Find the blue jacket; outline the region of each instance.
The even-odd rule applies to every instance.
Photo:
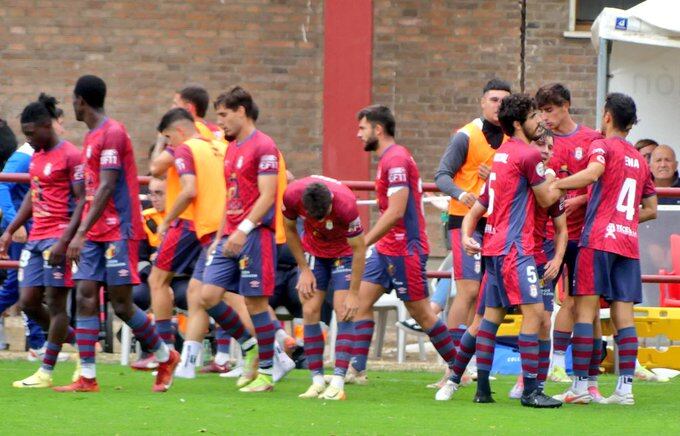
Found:
[[[16,213],[20,207],[23,200],[30,187],[28,183],[2,182],[0,185],[0,208],[2,211],[2,220],[0,224],[3,229],[7,227],[15,217]],[[24,143],[11,155],[2,171],[4,173],[28,173],[30,163],[34,150],[28,143]]]

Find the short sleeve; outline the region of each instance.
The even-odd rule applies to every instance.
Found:
[[[278,175],[279,165],[279,151],[273,143],[265,143],[259,145],[255,158],[258,163],[258,175]]]
[[[345,220],[347,224],[348,228],[346,235],[347,238],[351,238],[355,237],[359,235],[363,232],[363,229],[356,201],[351,201],[353,202],[347,204],[345,208],[343,208],[343,220]]]
[[[85,164],[83,163],[82,154],[76,148],[67,155],[67,166],[69,174],[69,178],[72,184],[81,183],[84,181],[84,168]]]
[[[186,175],[195,175],[195,163],[191,149],[185,144],[181,144],[181,145],[175,148],[174,152],[175,160],[174,162],[175,168],[179,176]]]
[[[486,182],[482,185],[481,189],[480,194],[477,201],[485,208],[488,209],[489,201],[489,196],[488,192],[487,185],[488,182]]]
[[[521,162],[521,172],[527,180],[530,186],[535,186],[545,181],[545,169],[540,152],[536,149],[531,149],[523,156],[523,160]]]
[[[299,217],[295,207],[297,200],[299,190],[295,186],[291,185],[286,190],[283,195],[282,208],[282,212],[283,216],[290,220],[295,220]]]
[[[389,159],[383,167],[383,171],[385,172],[387,179],[387,184],[388,188],[405,187],[409,187],[409,176],[408,178],[409,163],[406,157],[398,155]]]
[[[100,151],[99,161],[100,161],[100,170],[120,170],[122,167],[122,158],[125,151],[126,145],[129,139],[126,132],[123,129],[115,128],[106,132]]]
[[[600,164],[606,167],[606,162],[608,157],[607,148],[605,141],[601,140],[594,140],[590,145],[588,152],[588,164],[595,162]]]
[[[565,197],[563,196],[558,199],[559,200],[548,208],[548,215],[553,218],[555,218],[561,216],[565,211]]]

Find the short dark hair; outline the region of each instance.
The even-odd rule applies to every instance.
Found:
[[[609,93],[606,98],[604,109],[605,111],[610,113],[613,119],[614,127],[621,131],[629,131],[633,125],[637,123],[636,108],[635,102],[630,96],[620,93]]]
[[[58,119],[58,109],[56,106],[59,102],[55,98],[44,93],[40,93],[38,100],[27,105],[22,112],[20,118],[20,122],[23,124],[28,123],[49,122],[53,119]]]
[[[498,78],[494,78],[487,82],[483,89],[483,94],[485,94],[489,91],[494,90],[507,91],[505,92],[511,93],[511,85],[507,82]]]
[[[531,111],[537,108],[535,100],[526,94],[512,94],[505,97],[501,102],[498,115],[499,121],[503,130],[506,135],[510,136],[514,135],[515,131],[514,122],[517,121],[521,124],[525,122]]]
[[[177,121],[184,120],[191,122],[194,122],[194,118],[186,109],[177,107],[170,110],[164,114],[157,128],[158,132],[162,132],[164,131]]]
[[[320,220],[325,217],[332,202],[332,196],[330,191],[324,184],[317,182],[309,184],[305,189],[302,196],[302,202],[303,206],[309,215],[316,220]]]
[[[259,114],[259,109],[257,105],[254,101],[250,93],[240,86],[236,86],[230,90],[219,95],[214,103],[215,110],[216,109],[221,106],[233,110],[237,110],[240,106],[244,107],[246,116],[254,121],[257,121]]]
[[[77,80],[74,91],[74,95],[80,97],[91,107],[95,109],[99,109],[103,108],[106,95],[106,84],[102,79],[94,75],[84,75]]]
[[[201,118],[205,118],[210,101],[209,95],[206,89],[202,86],[198,84],[191,84],[186,86],[177,92],[182,100],[192,103],[195,107],[197,116]]]
[[[560,83],[554,83],[540,87],[536,93],[535,97],[537,105],[540,108],[552,104],[552,105],[561,106],[567,103],[571,103],[571,95],[569,89]]]
[[[365,117],[368,122],[373,126],[380,124],[388,135],[394,137],[396,132],[396,123],[395,118],[391,111],[388,107],[380,105],[373,105],[365,108],[358,112],[357,117],[359,121]]]
[[[652,146],[656,147],[660,144],[656,141],[652,139],[646,138],[645,139],[641,139],[636,142],[634,147],[638,150],[640,150],[648,146]]]

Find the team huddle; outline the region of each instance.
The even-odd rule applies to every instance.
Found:
[[[287,183],[285,160],[273,139],[255,127],[260,112],[250,93],[237,86],[214,99],[217,126],[203,120],[208,102],[206,91],[197,92],[205,103],[188,111],[180,102],[162,117],[150,159],[151,176],[166,180],[166,210],[156,230],[160,243],[148,278],[153,319],[133,303],[133,286],[139,285],[138,246],[146,237],[133,147],[124,125],[105,115],[106,83],[90,74],[78,79],[73,92],[75,117],[89,127],[81,149],[60,138],[54,127],[57,100],[43,94],[21,112],[21,128],[34,152],[30,165],[30,189],[16,215],[0,239],[0,254],[6,254],[14,233],[31,221],[28,241],[20,257],[19,283],[22,300],[38,301],[40,309],[28,314],[49,333],[41,366],[32,376],[14,383],[15,387],[52,387],[52,374],[63,342],[77,346],[80,359],[71,384],[53,388],[60,392],[98,392],[94,351],[99,331],[99,288],[105,286],[115,314],[127,324],[158,367],[152,391],[167,392],[174,377],[193,378],[210,317],[223,335],[239,342],[244,368],[236,383],[241,393],[271,391],[277,381],[276,356],[281,326],[268,302],[274,293],[278,244],[286,243],[298,266],[297,290],[303,309],[304,353],[313,381],[300,398],[346,399],[345,383],[366,384],[368,353],[374,330],[373,306],[383,293],[394,291],[447,365],[447,373],[437,385],[436,400],[448,400],[469,381],[465,371],[474,355],[477,363],[477,403],[494,402],[489,381],[497,331],[508,310],[519,309],[524,317],[518,342],[523,372],[513,391],[524,407],[553,408],[568,403],[633,404],[632,383],[638,346],[632,306],[642,300],[637,225],[656,216],[656,194],[647,162],[625,138],[637,119],[634,101],[618,92],[606,97],[601,134],[572,122],[568,115],[570,92],[560,84],[543,86],[534,97],[512,93],[508,83],[494,79],[485,86],[481,102],[483,115],[454,134],[435,176],[438,189],[450,196],[449,221],[457,293],[445,324],[429,303],[426,271],[429,249],[419,169],[409,150],[395,141],[396,121],[389,107],[369,106],[357,112],[358,138],[378,159],[375,187],[380,216],[370,230],[362,225],[354,192],[337,180],[321,176],[309,176]],[[566,267],[568,295],[563,299],[560,313],[574,332],[554,329],[553,368],[564,368],[564,353],[571,337],[575,378],[566,393],[551,398],[542,392],[550,369],[551,321],[556,281]],[[610,398],[601,397],[597,386],[602,342],[599,315],[600,303],[610,305],[618,350],[619,384]],[[324,334],[320,323],[322,306],[329,292],[338,322],[333,375],[323,375]],[[187,290],[188,321],[181,353],[175,350],[173,278],[190,272]],[[76,286],[76,329],[70,328],[66,308],[68,291]]]

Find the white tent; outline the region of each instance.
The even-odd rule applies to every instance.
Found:
[[[639,123],[631,132],[630,140],[634,142],[639,139],[650,138],[672,146],[680,157],[680,0],[648,0],[628,10],[605,8],[594,22],[591,30],[593,44],[598,53],[597,110],[597,122],[599,126],[604,98],[608,92],[623,92],[633,97],[637,104]]]

